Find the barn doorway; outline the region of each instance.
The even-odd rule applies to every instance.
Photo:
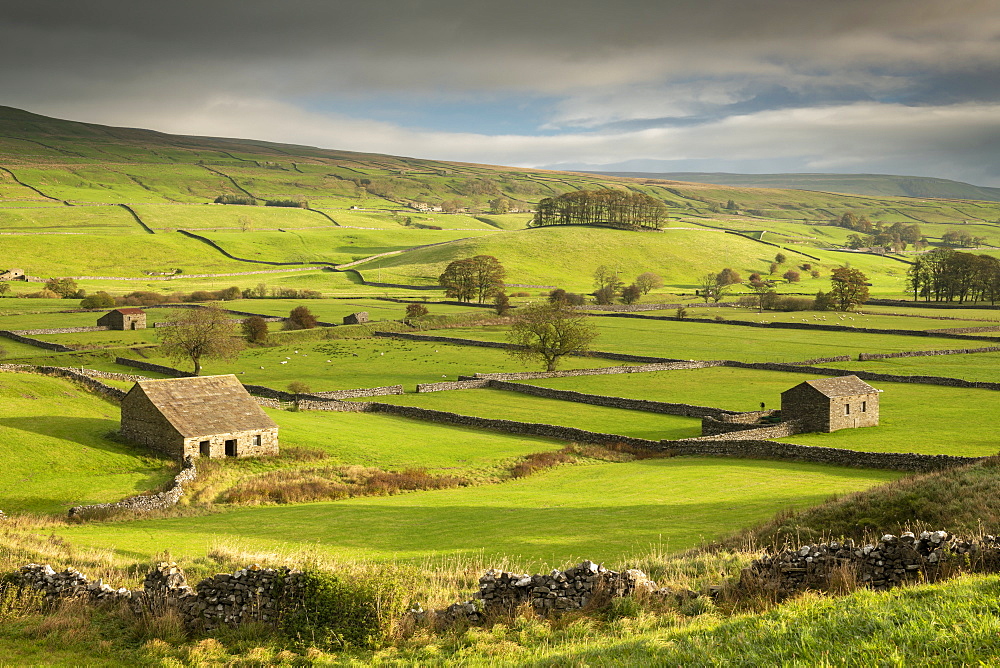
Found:
[[[237,442],[234,438],[233,440],[225,440],[225,452],[226,456],[231,457],[237,457]]]
[[[210,457],[211,454],[210,441],[201,441],[199,444],[199,449],[201,457]]]

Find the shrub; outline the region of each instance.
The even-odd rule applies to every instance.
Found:
[[[567,293],[565,289],[560,288],[556,288],[548,293],[548,299],[549,303],[565,303]]]
[[[289,393],[296,394],[306,394],[310,393],[311,389],[309,385],[305,382],[296,380],[291,382],[287,385],[287,389]]]
[[[292,330],[305,329],[311,329],[317,327],[317,319],[306,306],[298,306],[291,310],[288,319],[284,324],[284,328]]]
[[[613,303],[616,295],[616,291],[613,287],[607,286],[609,287],[603,287],[595,291],[593,295],[595,303],[599,305],[608,305]]]
[[[742,279],[738,272],[730,268],[725,268],[717,275],[717,281],[719,285],[730,285],[742,283]]]
[[[642,294],[642,290],[634,284],[632,284],[623,289],[621,297],[621,301],[625,304],[632,304],[638,301]]]
[[[23,295],[24,297],[31,298],[45,298],[56,299],[61,298],[59,294],[47,289],[42,289],[40,291]]]
[[[799,272],[792,270],[788,270],[783,274],[783,278],[789,282],[794,283],[799,282],[800,278]]]
[[[45,282],[45,289],[55,293],[62,298],[72,298],[78,293],[79,289],[75,280],[71,278],[51,278]]]
[[[517,291],[519,292],[515,292],[510,296],[522,298],[531,296],[530,295],[530,293],[525,291]]]
[[[503,292],[499,292],[494,299],[494,308],[497,315],[502,316],[506,315],[510,309],[510,300],[507,294]]]
[[[268,337],[268,323],[262,316],[251,316],[243,321],[242,326],[243,333],[248,342],[253,343],[264,343]]]
[[[371,573],[356,581],[345,581],[326,571],[308,571],[302,574],[302,608],[287,616],[282,623],[284,632],[301,643],[329,649],[341,649],[349,647],[376,649],[383,645],[391,632],[394,622],[404,613],[409,602],[407,591],[412,589],[411,577],[405,577],[402,572],[381,572]]]
[[[422,304],[416,303],[407,304],[404,320],[407,324],[412,320],[428,315],[429,312],[427,307]]]
[[[308,208],[308,202],[303,200],[287,199],[276,199],[274,200],[268,200],[265,202],[265,206],[278,207]]]
[[[805,297],[788,297],[777,297],[774,301],[770,308],[777,311],[803,311],[812,310],[816,300]]]
[[[111,295],[104,291],[100,291],[83,299],[80,304],[81,308],[90,309],[100,309],[113,308],[115,305],[115,300]]]
[[[750,283],[757,283],[762,281],[762,277],[761,276],[758,272],[755,272],[750,275],[748,279]]]
[[[812,267],[811,263],[804,263],[800,265],[800,269],[804,271],[809,271],[813,268]]]
[[[688,313],[687,309],[683,306],[681,306],[676,309],[675,314],[676,317],[681,320],[685,319],[687,317]]]
[[[810,274],[812,278],[817,278],[819,277],[821,272],[818,270],[813,269],[815,270],[811,270]]]
[[[823,311],[830,310],[833,305],[833,301],[830,295],[827,294],[822,291],[818,291],[814,300],[813,309],[817,311]]]

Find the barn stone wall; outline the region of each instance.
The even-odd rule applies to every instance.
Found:
[[[236,458],[269,456],[278,454],[279,450],[278,437],[278,427],[270,429],[240,431],[236,432],[222,433],[184,439],[183,444],[184,457],[192,457],[207,456],[211,458],[223,458],[227,457],[226,446],[226,441],[236,441]],[[202,454],[202,443],[208,442],[208,455]],[[259,435],[260,443],[256,440]]]

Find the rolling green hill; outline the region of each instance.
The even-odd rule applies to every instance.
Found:
[[[652,172],[594,171],[601,174],[634,178],[661,179],[727,185],[772,188],[787,188],[878,196],[897,196],[1000,201],[1000,188],[979,186],[952,180],[928,177],[869,174],[784,173],[780,174],[747,174],[688,172],[650,173]]]

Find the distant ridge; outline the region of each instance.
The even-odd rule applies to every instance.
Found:
[[[776,174],[751,174],[688,172],[646,172],[586,170],[586,173],[625,177],[668,180],[734,186],[807,190],[874,196],[900,196],[924,198],[969,199],[988,201],[1000,201],[1000,188],[978,186],[953,180],[929,177],[869,174],[780,173]]]

